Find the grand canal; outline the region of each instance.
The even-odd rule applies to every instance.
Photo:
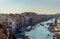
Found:
[[[46,24],[51,22],[54,23],[54,19],[49,20],[44,22],[39,23],[36,25],[34,25],[34,29],[28,32],[25,32],[26,35],[33,39],[53,39],[53,37],[54,33],[50,32],[48,29],[49,25],[46,25]],[[44,25],[39,25],[42,24]],[[49,35],[49,36],[48,37],[48,35]]]

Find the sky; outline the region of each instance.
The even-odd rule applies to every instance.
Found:
[[[6,13],[4,14],[9,13],[17,13],[30,12],[34,12],[40,14],[56,14],[57,12],[60,13],[60,0],[0,0],[0,13]]]

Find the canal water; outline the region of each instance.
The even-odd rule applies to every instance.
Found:
[[[55,22],[54,19],[49,20],[44,22],[39,23],[36,25],[34,25],[34,29],[28,32],[26,30],[25,35],[28,36],[33,39],[53,39],[53,37],[54,33],[53,33],[48,30],[49,25],[46,24],[52,22],[54,23]],[[39,25],[42,24],[44,25]],[[49,37],[48,35],[49,33]]]

